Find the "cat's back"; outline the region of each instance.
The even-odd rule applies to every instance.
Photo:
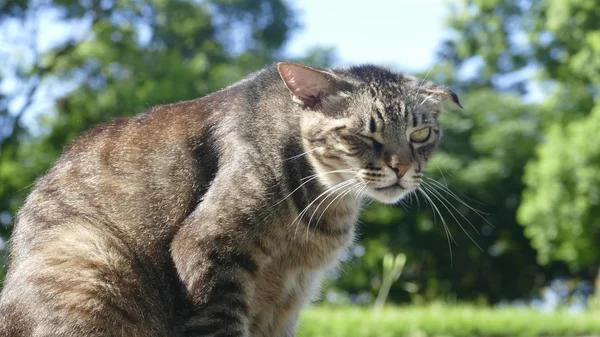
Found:
[[[271,67],[227,88],[199,99],[155,107],[136,117],[120,119],[98,126],[83,134],[68,147],[49,171],[39,179],[17,216],[11,241],[8,271],[0,300],[0,335],[15,336],[91,336],[96,335],[155,336],[176,335],[178,302],[177,295],[180,290],[170,251],[170,243],[181,224],[196,207],[210,186],[222,162],[232,162],[224,153],[240,153],[240,145],[245,148],[244,155],[260,155],[259,151],[253,152],[251,137],[272,131],[275,126],[289,130],[282,122],[274,123],[269,112],[277,109],[280,85],[274,88],[269,87],[277,73]],[[272,99],[265,103],[263,97],[268,94]],[[104,331],[91,331],[100,327]]]
[[[36,181],[34,188],[17,214],[10,243],[10,262],[9,273],[23,256],[36,249],[36,246],[51,247],[53,242],[49,237],[68,237],[77,232],[71,228],[86,226],[88,234],[95,237],[97,231],[106,236],[112,235],[127,244],[133,250],[153,258],[158,248],[165,248],[180,223],[198,203],[208,188],[218,169],[221,145],[228,142],[227,137],[236,137],[226,132],[238,126],[228,124],[228,120],[237,120],[248,128],[253,118],[248,117],[244,107],[252,104],[252,99],[273,74],[273,68],[250,75],[245,79],[219,91],[197,99],[156,106],[134,117],[115,119],[107,123],[96,126],[85,132],[67,146],[52,168]]]
[[[132,327],[130,336],[164,336],[174,324],[169,321],[175,308],[173,273],[167,245],[177,227],[198,201],[216,169],[216,154],[211,144],[211,120],[221,97],[213,95],[201,99],[159,106],[135,117],[120,119],[95,127],[78,138],[65,150],[52,169],[39,179],[17,216],[10,244],[9,267],[0,301],[0,335],[15,336],[59,335],[94,335],[85,328],[103,326],[103,322],[121,322],[115,326]],[[75,327],[73,332],[57,330],[61,326]],[[147,330],[133,331],[139,325],[147,325]],[[70,314],[48,317],[53,312]],[[96,317],[85,317],[95,311]],[[78,327],[80,321],[88,324]],[[121,317],[118,313],[129,313]]]
[[[68,218],[84,218],[98,220],[106,227],[121,227],[120,231],[127,231],[127,227],[138,234],[143,232],[141,226],[147,226],[152,223],[164,227],[167,223],[180,221],[186,214],[198,196],[193,194],[196,186],[209,178],[214,167],[211,160],[216,155],[210,145],[210,127],[212,112],[211,106],[217,98],[206,98],[155,107],[135,117],[118,119],[95,127],[83,134],[69,145],[48,173],[37,181],[34,189],[19,212],[15,226],[16,234],[35,228],[36,232],[58,226],[64,226]]]

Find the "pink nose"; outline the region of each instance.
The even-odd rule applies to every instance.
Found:
[[[401,176],[405,174],[408,170],[410,167],[410,165],[399,164],[394,167],[398,172],[399,175]]]

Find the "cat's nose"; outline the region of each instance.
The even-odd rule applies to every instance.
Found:
[[[408,156],[400,155],[391,155],[388,160],[388,165],[395,171],[398,176],[398,177],[402,177],[409,169],[411,166],[411,161]]]
[[[410,164],[399,164],[394,167],[393,168],[399,176],[403,176],[410,167]]]

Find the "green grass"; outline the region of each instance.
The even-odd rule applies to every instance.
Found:
[[[570,337],[577,336],[600,336],[600,312],[588,312],[581,314],[572,314],[565,312],[559,312],[548,314],[524,308],[516,308],[496,309],[484,307],[466,306],[431,305],[427,306],[387,307],[376,316],[372,310],[363,308],[339,308],[317,307],[308,308],[302,312],[298,337],[422,337],[435,336],[458,337],[477,336],[481,337],[552,336]]]

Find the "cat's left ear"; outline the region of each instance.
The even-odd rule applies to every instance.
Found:
[[[338,93],[343,86],[340,80],[334,75],[323,70],[299,64],[288,62],[278,62],[277,68],[280,75],[290,92],[294,101],[303,108],[312,108],[320,103],[330,95]]]
[[[445,101],[452,101],[454,104],[462,109],[463,108],[459,101],[459,99],[457,95],[451,90],[446,88],[440,88],[442,87],[438,88],[426,90],[429,94],[437,98],[440,102]]]

